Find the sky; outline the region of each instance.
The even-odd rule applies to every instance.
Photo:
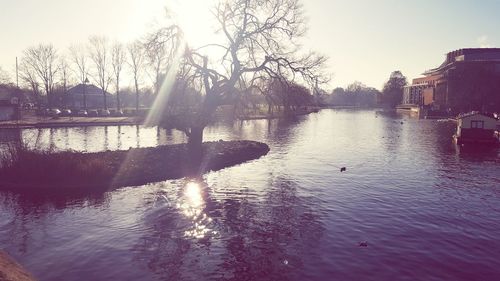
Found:
[[[304,0],[303,5],[308,21],[308,32],[303,41],[303,51],[314,50],[329,57],[328,70],[333,79],[325,88],[344,87],[356,80],[380,90],[392,71],[399,70],[410,80],[417,77],[426,70],[441,64],[447,52],[462,48],[485,47],[500,47],[500,0],[414,0]],[[186,30],[189,39],[195,44],[210,41],[215,25],[211,20],[210,8],[216,0],[0,0],[0,65],[4,70],[13,71],[15,67],[15,56],[20,57],[26,48],[41,43],[51,43],[63,52],[72,44],[87,41],[90,35],[103,35],[115,40],[126,42],[139,38],[164,19],[165,7],[177,14],[177,19]]]

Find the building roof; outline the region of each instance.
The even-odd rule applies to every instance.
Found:
[[[431,75],[437,72],[458,61],[474,62],[485,61],[491,62],[492,61],[496,61],[500,62],[500,48],[463,48],[447,53],[445,60],[439,67],[425,71],[423,74],[426,75]]]
[[[88,85],[80,84],[79,84],[69,89],[67,93],[69,95],[84,95],[84,91],[87,96],[97,95],[102,96],[102,89],[92,84],[86,84]],[[108,92],[106,92],[107,95],[112,95]]]

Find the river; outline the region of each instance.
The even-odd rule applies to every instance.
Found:
[[[292,120],[257,120],[218,124],[205,129],[205,140],[251,139],[268,143],[272,151],[265,157],[237,166],[206,174],[201,182],[185,180],[166,181],[139,187],[128,187],[107,193],[85,196],[32,196],[24,194],[0,193],[0,246],[20,262],[40,280],[319,280],[496,280],[500,274],[500,152],[497,148],[480,151],[457,147],[452,143],[453,123],[378,114],[372,110],[325,110]],[[131,126],[0,131],[0,142],[21,141],[33,149],[93,151],[123,149],[184,142],[186,137],[181,132]]]

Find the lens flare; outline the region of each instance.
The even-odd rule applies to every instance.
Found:
[[[166,107],[174,85],[178,67],[179,67],[182,54],[185,50],[185,45],[183,45],[178,48],[176,53],[174,55],[172,63],[170,66],[170,69],[167,69],[166,76],[154,101],[151,108],[148,113],[145,121],[143,125],[150,126],[155,126],[159,124],[164,112]]]

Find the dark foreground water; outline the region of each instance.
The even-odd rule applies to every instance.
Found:
[[[221,171],[207,174],[202,182],[170,181],[139,187],[130,187],[107,193],[85,197],[46,197],[0,193],[0,246],[17,259],[40,280],[383,280],[500,280],[500,155],[498,150],[476,151],[456,148],[451,141],[455,124],[378,115],[373,111],[344,111],[324,110],[292,121],[250,121],[212,127],[206,130],[206,140],[248,139],[267,142],[272,151],[263,158]],[[180,142],[185,140],[181,133],[134,127],[53,129],[0,132],[3,142],[23,139],[33,148],[58,150],[71,149],[93,151]],[[338,170],[344,166],[348,169],[343,174]],[[368,247],[359,246],[365,240]]]

